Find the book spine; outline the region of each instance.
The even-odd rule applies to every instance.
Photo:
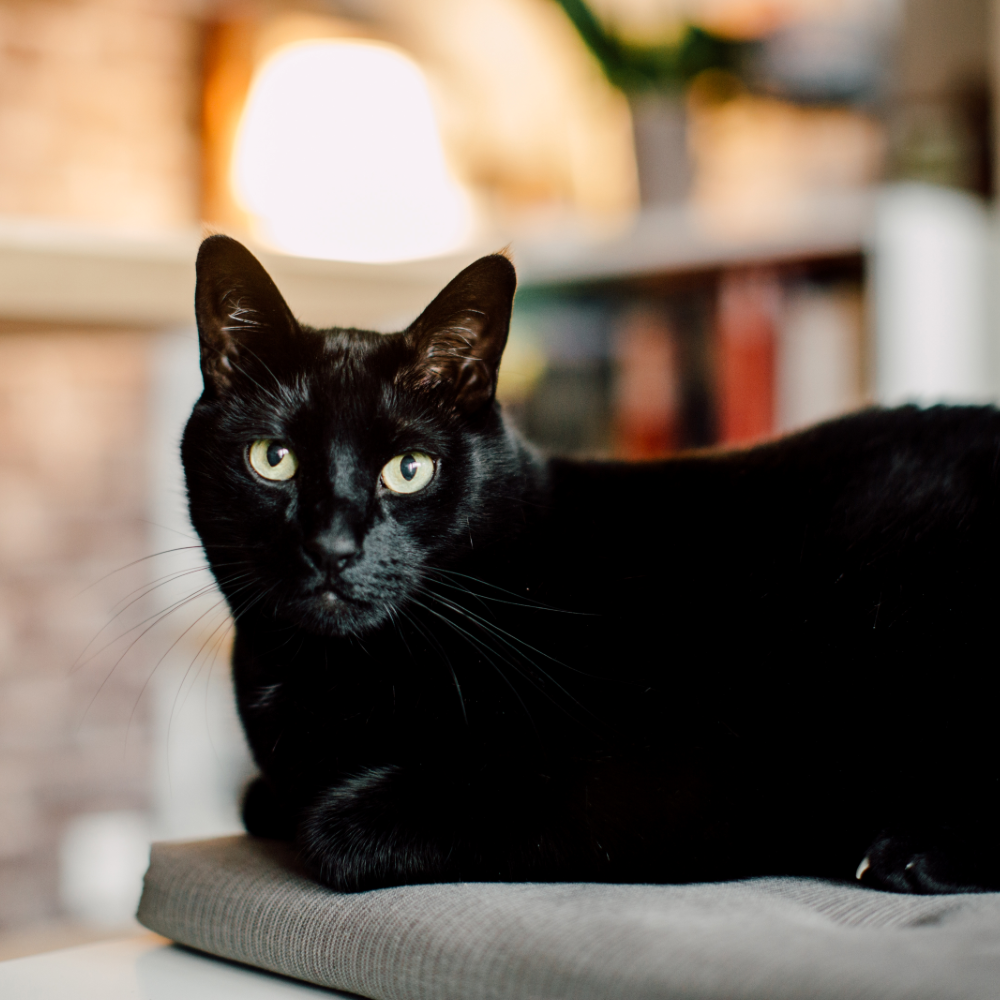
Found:
[[[719,423],[719,442],[725,444],[746,444],[765,439],[775,433],[775,384],[777,331],[782,294],[781,283],[774,272],[762,268],[724,271],[720,277],[717,305],[716,341],[717,359],[717,392]]]

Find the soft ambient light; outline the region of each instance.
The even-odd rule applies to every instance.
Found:
[[[470,213],[464,194],[448,173],[425,79],[415,63],[395,48],[370,42],[337,40],[299,43],[280,50],[259,69],[248,96],[234,149],[232,180],[235,196],[254,219],[260,238],[278,249],[303,256],[370,262],[424,258],[459,248],[469,235]]]

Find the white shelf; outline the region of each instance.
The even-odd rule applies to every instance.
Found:
[[[515,256],[522,282],[533,285],[687,272],[760,263],[789,261],[860,253],[868,246],[876,197],[875,193],[864,191],[809,198],[783,205],[781,219],[775,218],[767,232],[759,228],[752,234],[730,234],[691,204],[647,208],[619,235],[599,242],[567,237],[516,245]]]
[[[198,231],[155,234],[127,233],[44,221],[0,218],[0,319],[167,328],[193,325],[194,263],[201,235]],[[394,264],[361,264],[299,258],[263,252],[258,253],[300,319],[315,325],[351,325],[383,329],[403,326],[422,309],[451,277],[477,255],[473,251],[460,255]]]
[[[0,320],[13,320],[167,328],[193,324],[194,262],[202,233],[194,230],[169,233],[131,233],[32,219],[0,218]],[[811,200],[793,207],[783,226],[768,235],[736,239],[717,232],[689,205],[646,210],[613,238],[586,239],[577,228],[546,239],[515,239],[512,246],[522,285],[534,285],[665,273],[858,252],[865,246],[872,209],[872,195],[852,194]],[[399,329],[412,319],[461,268],[495,246],[485,241],[463,253],[425,260],[388,264],[364,264],[301,258],[260,251],[259,255],[298,316],[310,324]]]

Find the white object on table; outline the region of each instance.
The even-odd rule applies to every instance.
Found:
[[[140,937],[94,944],[12,960],[0,963],[0,996],[7,1000],[301,1000],[343,997],[347,995],[180,948],[153,934]]]

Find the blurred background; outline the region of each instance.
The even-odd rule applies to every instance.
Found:
[[[0,0],[0,435],[7,458],[0,465],[0,959],[129,931],[151,838],[214,836],[238,830],[237,793],[251,771],[231,704],[227,661],[231,624],[204,568],[186,518],[176,443],[200,384],[191,308],[195,248],[205,232],[229,232],[258,251],[302,320],[398,330],[468,261],[510,244],[521,282],[498,395],[525,434],[552,451],[646,459],[689,447],[755,442],[875,402],[994,401],[1000,394],[995,142],[1000,20],[989,0]]]

